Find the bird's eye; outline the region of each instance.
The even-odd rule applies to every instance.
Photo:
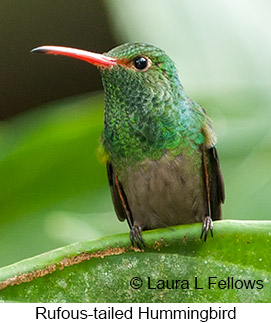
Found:
[[[147,57],[143,56],[140,56],[136,57],[133,61],[133,65],[136,69],[141,71],[145,71],[150,67],[151,63],[150,61]]]

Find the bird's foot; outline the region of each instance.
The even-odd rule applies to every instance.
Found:
[[[130,239],[133,247],[137,246],[138,248],[142,250],[145,245],[144,241],[142,237],[141,231],[142,231],[141,227],[135,225],[135,226],[132,227],[130,231]]]
[[[199,237],[202,239],[204,235],[204,241],[206,241],[209,230],[210,231],[212,238],[213,236],[213,222],[210,216],[205,216],[204,220],[203,220],[201,236]]]

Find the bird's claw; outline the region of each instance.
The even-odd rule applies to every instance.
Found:
[[[141,231],[142,231],[140,227],[138,226],[133,226],[130,231],[130,239],[133,247],[135,247],[135,245],[140,249],[142,250],[143,248],[141,247],[146,247],[144,241],[142,237]]]
[[[209,230],[210,231],[212,238],[213,236],[213,222],[210,216],[205,216],[204,220],[203,220],[201,236],[200,235],[200,239],[202,239],[204,235],[204,241],[206,241]]]

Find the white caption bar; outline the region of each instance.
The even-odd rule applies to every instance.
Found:
[[[124,304],[112,303],[90,304],[84,303],[54,304],[34,303],[36,304],[14,303],[2,303],[0,306],[0,322],[6,323],[23,322],[31,323],[56,321],[59,322],[94,322],[103,321],[117,322],[126,321],[130,322],[151,321],[162,321],[164,322],[172,320],[183,322],[247,322],[265,322],[270,315],[270,304],[253,304],[249,303],[245,304],[231,303],[221,304],[223,303],[207,303],[203,304],[193,303],[183,303],[137,304]]]

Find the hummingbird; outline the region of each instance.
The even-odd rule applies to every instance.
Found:
[[[43,46],[35,48],[31,52],[68,56],[82,60],[98,67],[100,71],[105,94],[104,129],[101,136],[101,145],[106,162],[108,179],[115,211],[120,221],[127,221],[130,228],[130,238],[132,245],[141,248],[145,246],[141,231],[177,225],[202,222],[201,238],[206,240],[208,232],[213,236],[213,221],[222,219],[221,206],[225,199],[224,186],[216,144],[216,136],[212,129],[211,121],[202,106],[191,99],[185,92],[180,82],[175,64],[164,51],[154,46],[143,43],[127,43],[114,48],[106,53],[100,54],[73,48],[57,46]]]

